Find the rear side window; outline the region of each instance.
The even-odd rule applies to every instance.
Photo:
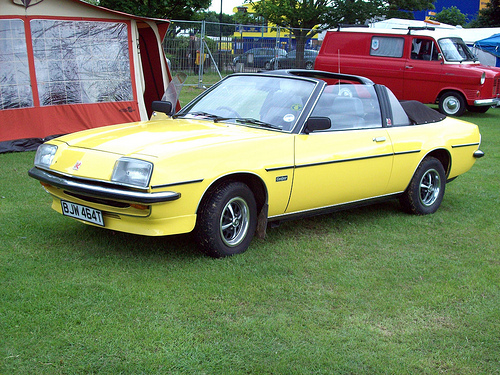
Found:
[[[370,52],[370,56],[389,57],[394,57],[399,58],[403,56],[404,38],[400,37],[373,36],[371,41]]]

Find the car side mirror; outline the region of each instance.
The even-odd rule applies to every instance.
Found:
[[[308,134],[312,132],[317,131],[326,130],[331,128],[331,122],[330,118],[326,117],[310,117],[307,121],[305,125],[305,133]]]
[[[171,115],[172,114],[173,106],[171,102],[167,101],[153,101],[152,104],[152,109],[154,112],[158,112],[163,113],[167,115]]]

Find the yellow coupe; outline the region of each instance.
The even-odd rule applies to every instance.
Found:
[[[39,147],[30,176],[38,180],[52,197],[52,208],[65,215],[102,228],[142,235],[157,236],[194,232],[203,251],[214,258],[245,252],[255,234],[264,237],[267,223],[332,211],[385,199],[399,198],[404,209],[414,214],[430,214],[437,210],[443,198],[446,183],[468,170],[483,153],[479,150],[481,138],[477,125],[444,116],[417,102],[399,102],[390,90],[361,77],[307,70],[280,70],[272,72],[233,75],[224,79],[175,113],[171,103],[176,103],[175,87],[169,87],[163,99],[153,103],[154,112],[151,121],[110,126],[67,135],[49,141]]]

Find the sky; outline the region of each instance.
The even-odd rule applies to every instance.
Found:
[[[243,4],[244,0],[222,0],[222,9],[223,13],[231,15],[233,14],[233,8],[237,6],[239,6]],[[221,5],[221,0],[212,0],[212,4],[209,8],[210,11],[215,11],[216,13],[220,13]]]

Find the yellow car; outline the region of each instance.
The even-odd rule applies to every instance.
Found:
[[[52,208],[66,216],[103,228],[142,235],[157,236],[195,232],[202,250],[212,257],[222,257],[244,252],[255,234],[264,237],[267,223],[333,211],[384,199],[399,198],[404,209],[415,214],[430,214],[437,210],[443,198],[446,182],[469,170],[482,153],[479,149],[481,138],[477,125],[444,116],[418,102],[399,102],[389,90],[362,77],[308,70],[280,70],[271,72],[233,75],[224,79],[174,114],[172,103],[176,103],[175,87],[169,87],[163,99],[153,103],[154,112],[151,121],[110,126],[67,135],[49,141],[39,147],[30,176],[38,180],[52,197]]]

